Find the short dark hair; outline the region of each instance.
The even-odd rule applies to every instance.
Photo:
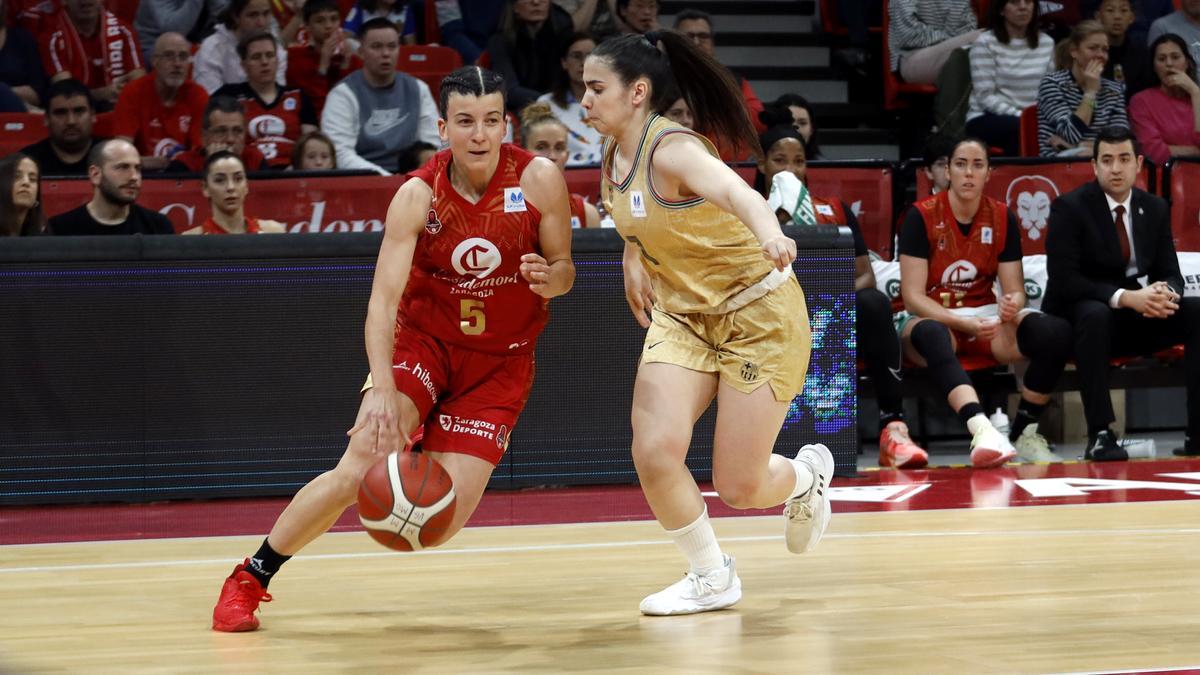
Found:
[[[369,31],[377,29],[390,29],[395,31],[399,36],[401,32],[400,28],[392,21],[384,17],[375,17],[363,23],[359,29],[357,36],[360,41],[365,39],[365,36]]]
[[[673,28],[678,30],[681,22],[689,20],[704,20],[708,25],[710,30],[714,30],[714,24],[711,14],[702,10],[688,8],[678,13],[674,19]]]
[[[224,159],[233,159],[238,161],[243,167],[245,171],[245,166],[240,156],[228,150],[221,150],[207,156],[201,173],[204,182],[207,182],[211,168],[215,163]]]
[[[202,120],[202,129],[207,130],[210,126],[211,114],[218,111],[225,113],[238,113],[245,117],[245,109],[243,104],[238,99],[225,95],[217,95],[210,98],[204,110]]]
[[[341,11],[337,4],[332,0],[308,0],[304,5],[301,11],[302,19],[307,24],[315,14],[322,12],[327,11],[334,11],[341,19]]]
[[[456,93],[461,95],[481,97],[493,93],[500,93],[506,103],[505,84],[501,75],[493,71],[477,66],[465,66],[448,74],[441,82],[439,97],[439,111],[443,119],[447,118],[448,110],[448,102],[451,95]]]
[[[256,42],[265,40],[269,40],[277,51],[279,47],[278,41],[272,33],[263,31],[254,33],[239,40],[236,46],[236,51],[240,60],[245,60],[250,45]]]
[[[1100,129],[1095,138],[1093,144],[1093,162],[1096,162],[1099,155],[1100,143],[1119,144],[1129,140],[1132,144],[1135,155],[1141,155],[1141,149],[1138,140],[1133,132],[1129,127],[1117,125],[1112,125]]]
[[[89,109],[95,112],[96,108],[95,101],[89,89],[81,82],[75,79],[68,78],[54,82],[47,89],[45,98],[46,104],[45,114],[49,116],[50,110],[49,102],[54,98],[59,97],[67,98],[82,97],[86,99]]]

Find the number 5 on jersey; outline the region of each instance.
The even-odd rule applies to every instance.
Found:
[[[486,318],[484,310],[484,302],[480,300],[470,299],[462,299],[460,302],[460,328],[463,333],[467,335],[480,335],[485,331],[486,325]]]

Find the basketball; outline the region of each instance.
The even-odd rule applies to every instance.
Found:
[[[393,452],[372,466],[363,478],[358,491],[358,508],[360,520],[372,538],[388,548],[401,551],[414,551],[441,543],[454,516],[456,499],[451,477],[438,462],[420,453],[408,452]]]

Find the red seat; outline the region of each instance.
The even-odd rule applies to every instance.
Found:
[[[888,44],[889,36],[889,5],[888,0],[884,0],[882,10],[883,15],[882,32],[883,58],[884,108],[888,110],[894,110],[908,107],[909,103],[901,97],[908,95],[932,96],[937,90],[935,86],[924,84],[915,84],[903,82],[896,73],[892,71],[890,65],[891,57]]]
[[[837,14],[837,0],[820,0],[820,8],[822,28],[822,32],[828,35],[839,36],[844,36],[848,35],[848,28],[839,22]],[[867,28],[872,33],[878,33],[882,31],[882,26],[876,25],[872,25]],[[886,22],[886,12],[884,15]]]
[[[426,44],[439,43],[441,39],[440,27],[437,20],[436,0],[425,0],[424,7],[424,38]]]
[[[448,74],[463,65],[461,55],[455,50],[448,47],[424,45],[404,45],[399,49],[398,68],[402,71],[424,81],[429,86],[434,99],[438,100],[441,80]]]
[[[111,137],[115,135],[115,110],[108,112],[97,114],[93,128],[93,137]]]
[[[0,113],[0,156],[10,154],[47,137],[47,130],[44,116],[40,114],[28,113]]]
[[[1019,148],[1021,157],[1036,157],[1040,155],[1038,137],[1037,104],[1022,109],[1019,120]]]

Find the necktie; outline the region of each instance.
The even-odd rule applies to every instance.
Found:
[[[1125,212],[1125,208],[1122,204],[1115,207],[1116,214],[1115,223],[1123,261],[1128,263],[1130,259],[1130,242],[1126,229],[1124,216]]]

